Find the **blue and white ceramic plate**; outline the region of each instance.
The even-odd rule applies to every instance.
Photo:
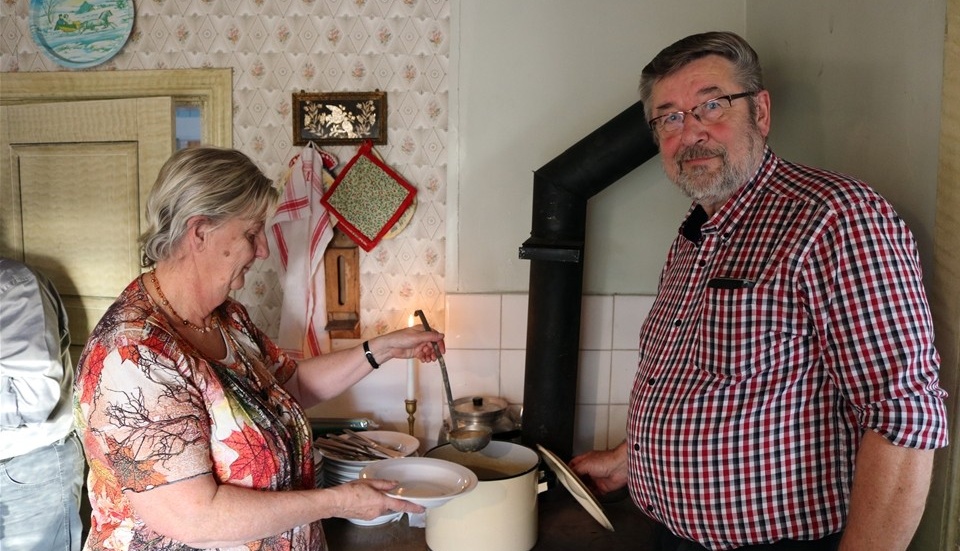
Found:
[[[30,13],[29,22],[32,38],[44,54],[59,64],[69,68],[87,68],[103,63],[118,53],[129,38],[134,22],[134,0],[30,0]]]

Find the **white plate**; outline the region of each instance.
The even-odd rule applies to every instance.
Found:
[[[614,527],[605,514],[600,505],[592,494],[575,473],[559,458],[541,445],[537,444],[538,449],[550,467],[557,475],[561,482],[567,489],[587,511],[590,515],[609,531],[614,531]]]
[[[360,526],[375,526],[385,524],[399,519],[404,514],[401,512],[395,512],[393,513],[389,513],[375,518],[371,520],[355,519],[346,519],[352,524]]]
[[[327,457],[324,467],[327,472],[335,472],[341,474],[348,474],[357,475],[367,465],[379,460],[366,461],[359,465],[342,465]]]
[[[323,479],[324,483],[326,487],[330,487],[348,483],[356,480],[356,477],[344,477],[326,474]]]
[[[437,507],[456,497],[463,495],[473,490],[478,484],[478,478],[470,469],[449,461],[434,458],[404,457],[405,458],[386,459],[365,467],[360,474],[360,479],[382,479],[398,481],[397,487],[387,492],[389,496],[409,501],[427,508]]]

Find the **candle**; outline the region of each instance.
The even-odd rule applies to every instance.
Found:
[[[416,400],[416,371],[415,358],[409,358],[407,362],[407,383],[406,400]],[[414,324],[414,318],[411,314],[409,318],[409,325],[411,328]]]

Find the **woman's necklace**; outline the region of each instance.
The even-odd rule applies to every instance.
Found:
[[[155,274],[155,270],[151,270],[150,274],[153,283],[161,300],[162,305],[169,309],[173,316],[179,320],[183,325],[188,327],[203,334],[210,332],[220,324],[215,314],[212,318],[212,324],[208,326],[200,326],[195,324],[184,318],[178,314],[164,294],[161,288],[158,280]]]

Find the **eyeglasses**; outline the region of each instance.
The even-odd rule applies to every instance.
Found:
[[[729,108],[734,100],[756,95],[757,91],[722,96],[707,100],[688,110],[671,112],[654,118],[648,121],[651,129],[662,137],[672,136],[682,131],[686,114],[691,114],[701,123],[707,125],[718,122],[723,116],[725,110]]]

